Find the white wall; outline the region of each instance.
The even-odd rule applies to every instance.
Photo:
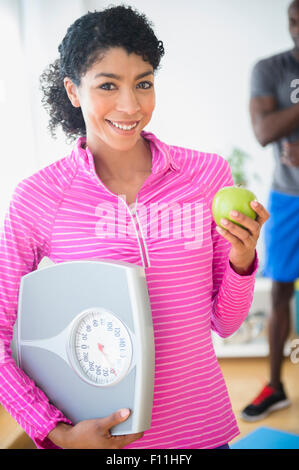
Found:
[[[273,169],[272,146],[263,149],[257,142],[252,132],[248,110],[249,94],[249,78],[251,69],[256,60],[293,47],[288,31],[287,20],[287,10],[290,0],[189,0],[182,2],[178,0],[136,0],[124,3],[133,6],[145,14],[153,23],[157,37],[163,41],[166,53],[162,60],[162,67],[156,78],[156,88],[157,104],[152,120],[146,129],[155,133],[161,139],[171,144],[218,153],[226,158],[234,146],[241,147],[254,158],[253,168],[261,177],[261,183],[251,182],[251,188],[265,205]],[[46,128],[48,118],[41,105],[38,79],[45,66],[57,57],[57,48],[70,24],[78,17],[87,12],[122,3],[118,2],[90,0],[0,0],[0,3],[20,3],[23,29],[19,32],[25,46],[23,58],[25,65],[24,82],[15,81],[16,91],[22,95],[14,112],[6,117],[6,151],[1,157],[1,167],[14,175],[5,186],[6,193],[2,196],[2,207],[9,199],[9,193],[15,181],[62,157],[71,150],[61,131],[57,141],[51,138]],[[19,106],[26,109],[24,127],[19,123],[16,129],[14,115]],[[23,142],[27,142],[30,151],[25,154],[19,153]],[[259,254],[263,257],[261,242],[262,236],[259,245]],[[7,178],[1,173],[0,185]],[[10,163],[6,167],[7,155]]]
[[[79,17],[85,13],[81,0],[19,0],[21,7],[21,20],[23,28],[21,34],[22,42],[24,46],[24,52],[25,60],[27,65],[26,70],[29,86],[28,91],[30,96],[31,108],[34,131],[34,139],[36,147],[35,161],[37,169],[61,158],[70,151],[70,146],[66,144],[63,132],[57,129],[57,140],[52,138],[47,128],[48,122],[48,115],[41,104],[41,94],[39,81],[39,77],[46,67],[58,57],[58,47],[65,34],[68,27]]]
[[[69,24],[84,13],[81,0],[0,0],[0,127],[1,139],[0,162],[0,217],[2,221],[13,191],[18,182],[44,166],[64,156],[69,150],[69,146],[65,144],[63,132],[57,141],[53,140],[47,130],[48,117],[41,104],[41,97],[39,89],[39,76],[46,65],[56,58],[58,53],[57,48]]]
[[[24,71],[26,66],[20,40],[20,33],[18,25],[19,10],[17,2],[6,0],[0,0],[0,118],[0,133],[1,137],[0,156],[0,209],[2,215],[9,199],[12,187],[16,185],[20,178],[28,172],[33,172],[36,164],[36,158],[35,145],[33,137],[33,123],[31,117],[31,104],[28,94],[28,83]],[[24,153],[22,149],[27,149]]]

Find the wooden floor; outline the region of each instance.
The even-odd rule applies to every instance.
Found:
[[[293,364],[289,358],[285,358],[282,373],[282,379],[285,385],[285,389],[292,404],[289,408],[274,413],[263,420],[253,423],[244,422],[239,416],[240,412],[259,392],[269,377],[268,360],[264,358],[251,358],[229,359],[218,359],[225,379],[235,415],[240,429],[240,435],[234,439],[231,443],[235,442],[260,426],[265,426],[294,433],[299,434],[299,363]],[[10,415],[0,406],[0,449],[10,448],[14,449],[35,448],[32,441],[16,423]]]
[[[274,412],[264,419],[253,423],[246,422],[240,418],[240,413],[244,407],[248,405],[256,395],[260,392],[262,388],[269,379],[269,367],[267,358],[257,358],[219,359],[219,363],[223,373],[240,431],[240,435],[230,442],[233,443],[259,427],[263,426],[298,434],[299,434],[299,363],[295,364],[290,361],[290,358],[286,357],[283,364],[282,371],[282,380],[287,396],[291,402],[291,406],[283,410]]]

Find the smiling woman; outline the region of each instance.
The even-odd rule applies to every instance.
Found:
[[[80,18],[69,28],[65,37],[59,47],[60,58],[50,65],[41,76],[41,84],[44,95],[43,103],[50,115],[49,129],[54,137],[56,127],[60,125],[71,140],[77,136],[86,136],[85,145],[92,153],[97,174],[105,185],[112,191],[124,194],[129,204],[134,202],[139,189],[151,172],[152,162],[149,146],[140,136],[141,132],[151,119],[155,104],[154,75],[164,54],[163,42],[158,41],[145,16],[126,7],[116,7],[100,12],[89,13]]]
[[[159,68],[160,61],[164,53],[163,43],[157,39],[146,17],[130,8],[120,7],[116,7],[100,12],[88,13],[73,23],[68,29],[67,33],[59,47],[60,57],[44,71],[41,77],[41,87],[44,95],[43,103],[50,115],[49,129],[54,137],[56,127],[61,126],[66,134],[72,139],[86,135],[86,126],[82,110],[79,105],[74,109],[65,88],[62,86],[66,76],[79,89],[88,70],[88,84],[91,88],[111,91],[116,90],[117,85],[113,83],[113,90],[106,88],[110,84],[104,82],[103,78],[112,78],[119,83],[125,71],[132,70],[128,66],[124,67],[127,58],[129,66],[134,61],[134,71],[126,79],[133,82],[154,74]],[[117,60],[121,53],[118,49],[115,56],[104,63],[108,50],[121,47],[123,53],[122,62]],[[139,92],[151,88],[151,84],[144,88],[140,83],[134,83]],[[118,118],[123,116],[111,116],[121,121],[127,120]],[[135,72],[138,68],[140,70],[139,74]],[[108,69],[111,64],[112,69]]]
[[[155,106],[154,77],[164,53],[163,43],[157,39],[146,17],[129,7],[117,6],[82,16],[71,25],[58,49],[61,56],[41,75],[43,102],[50,114],[49,129],[54,137],[56,126],[61,126],[68,138],[77,140],[70,154],[35,173],[18,184],[11,201],[0,240],[0,254],[3,261],[0,273],[0,341],[3,351],[0,367],[0,400],[40,448],[96,448],[133,448],[172,449],[215,448],[225,445],[239,433],[224,380],[213,348],[211,329],[223,337],[233,334],[240,326],[248,314],[253,295],[255,276],[258,265],[256,245],[260,230],[269,215],[260,203],[254,209],[258,216],[254,221],[240,212],[236,219],[245,229],[233,223],[219,235],[211,211],[213,198],[219,189],[233,184],[230,166],[220,155],[166,144],[152,133],[142,130],[150,122]],[[151,427],[142,434],[112,436],[109,429],[128,418],[130,410],[117,410],[108,416],[98,416],[74,424],[47,397],[12,360],[10,344],[17,313],[19,287],[22,276],[36,269],[43,257],[48,257],[55,263],[91,259],[106,259],[126,262],[143,267],[151,305],[155,343],[155,380]],[[127,202],[135,202],[133,211]]]

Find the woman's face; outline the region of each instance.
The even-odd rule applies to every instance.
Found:
[[[99,140],[103,141],[111,148],[122,151],[132,149],[140,137],[140,133],[150,120],[155,106],[154,75],[153,67],[149,62],[145,62],[142,57],[133,53],[129,55],[122,47],[116,47],[108,50],[102,59],[95,63],[91,67],[82,78],[80,86],[76,87],[68,77],[64,79],[65,88],[73,105],[81,108],[86,125],[87,143],[95,146]],[[127,126],[137,124],[135,128],[129,131],[116,128],[111,122]]]

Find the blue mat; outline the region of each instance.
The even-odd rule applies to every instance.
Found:
[[[230,449],[299,449],[299,435],[294,434],[266,427],[260,427],[243,438],[236,442],[230,445]]]

